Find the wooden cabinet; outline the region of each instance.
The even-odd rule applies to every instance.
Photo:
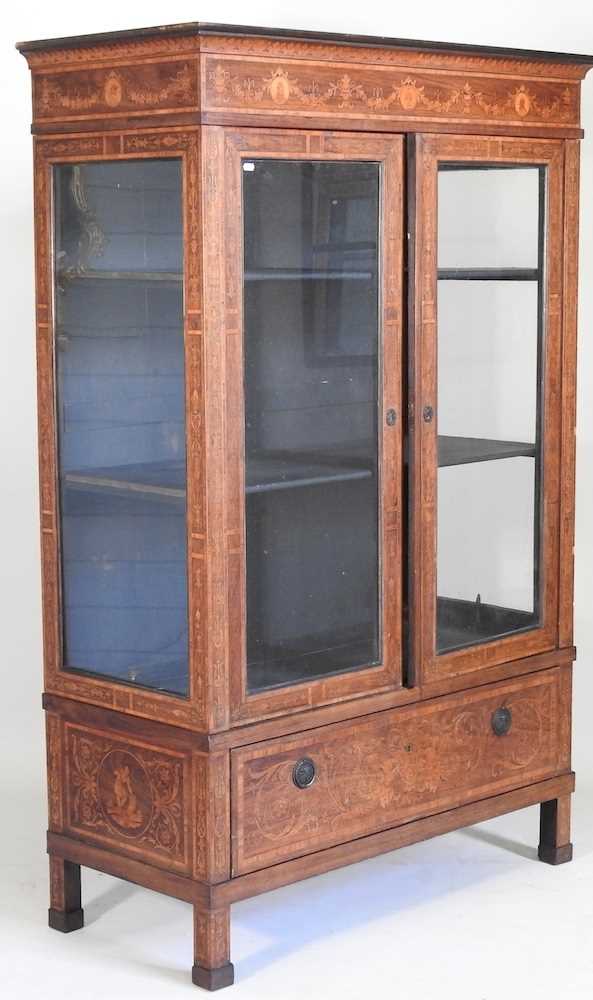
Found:
[[[190,901],[195,910],[195,983],[213,990],[232,983],[228,918],[232,901],[536,802],[542,805],[539,858],[553,864],[570,860],[572,608],[579,88],[593,57],[191,24],[158,29],[21,44],[33,74],[40,477],[52,928],[68,931],[81,927],[80,865],[86,865]]]

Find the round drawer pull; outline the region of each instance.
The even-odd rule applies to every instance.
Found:
[[[493,714],[491,721],[492,729],[496,736],[502,736],[508,733],[512,724],[512,713],[510,709],[505,707],[498,708]]]
[[[293,781],[297,788],[302,789],[306,788],[312,785],[315,780],[316,774],[316,768],[314,762],[310,758],[306,757],[299,760],[294,766],[292,774]]]

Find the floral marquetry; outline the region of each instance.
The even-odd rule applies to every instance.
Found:
[[[77,727],[66,725],[66,797],[67,805],[66,826],[79,834],[117,845],[118,849],[150,856],[154,864],[165,864],[184,869],[190,865],[190,850],[185,831],[185,798],[187,794],[190,763],[186,755],[161,752],[136,743],[118,743],[110,736]]]
[[[329,727],[286,740],[235,750],[233,771],[238,812],[233,863],[236,874],[365,834],[370,828],[381,829],[442,808],[446,800],[460,802],[532,780],[544,771],[558,766],[561,678],[550,673],[527,683],[500,685],[486,692],[454,696],[420,710],[399,709],[343,726]],[[513,711],[513,727],[504,738],[497,738],[492,731],[491,716],[502,704]],[[316,780],[307,787],[295,787],[293,771],[302,757],[313,762]]]

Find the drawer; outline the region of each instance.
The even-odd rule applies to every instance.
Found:
[[[238,875],[322,849],[560,773],[570,767],[570,669],[554,669],[460,693],[232,750],[232,873]],[[501,727],[510,722],[508,731],[496,734],[493,723],[494,714]]]

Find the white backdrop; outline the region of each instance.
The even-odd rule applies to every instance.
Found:
[[[2,625],[0,767],[0,879],[0,953],[10,998],[60,995],[60,982],[86,981],[81,996],[103,997],[190,994],[187,977],[191,948],[190,910],[181,904],[89,874],[86,885],[88,927],[80,935],[60,936],[45,930],[46,876],[43,842],[45,819],[41,690],[41,651],[33,302],[33,240],[29,70],[14,48],[14,41],[193,20],[264,25],[593,53],[593,10],[587,0],[502,0],[490,5],[461,0],[455,3],[392,4],[375,0],[354,8],[334,0],[280,4],[265,1],[209,0],[85,4],[55,0],[50,4],[8,1],[2,9],[0,45],[0,267],[2,360],[0,366],[0,619]],[[237,980],[234,997],[320,997],[405,996],[406,1000],[447,995],[448,983],[458,1000],[491,997],[503,971],[506,997],[588,997],[593,993],[591,880],[593,848],[593,610],[593,422],[590,402],[593,394],[593,71],[583,85],[582,120],[587,135],[582,150],[581,259],[576,587],[575,766],[579,779],[574,840],[580,862],[556,870],[533,863],[529,847],[537,842],[534,810],[485,825],[480,834],[458,834],[298,886],[237,906],[235,944]],[[506,854],[497,848],[498,840],[511,837],[526,845]],[[571,964],[568,977],[556,955]]]

